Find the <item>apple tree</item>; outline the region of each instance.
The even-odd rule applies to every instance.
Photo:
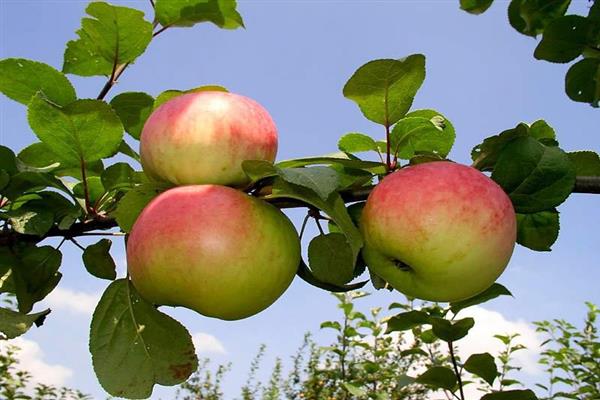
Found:
[[[471,166],[458,166],[447,158],[457,134],[451,122],[438,110],[410,108],[425,78],[426,56],[416,53],[401,59],[377,59],[358,67],[341,91],[367,119],[381,126],[383,141],[355,131],[339,138],[337,153],[274,162],[274,152],[243,153],[223,168],[203,167],[203,178],[180,181],[163,172],[177,162],[193,171],[199,151],[205,160],[219,143],[188,140],[190,121],[201,121],[219,135],[232,134],[231,145],[254,145],[242,132],[257,114],[256,107],[244,121],[228,122],[242,112],[226,112],[207,124],[205,99],[236,97],[220,86],[200,86],[184,90],[166,90],[156,97],[142,92],[113,93],[114,85],[160,33],[208,22],[226,30],[245,26],[234,0],[154,0],[151,21],[140,10],[97,2],[89,3],[76,39],[67,43],[61,71],[42,62],[13,58],[0,61],[0,92],[27,107],[28,123],[39,140],[17,153],[0,146],[0,293],[16,297],[17,308],[0,308],[0,333],[11,339],[44,322],[51,310],[39,310],[34,307],[61,283],[61,247],[69,243],[82,249],[82,265],[92,276],[109,281],[92,317],[90,347],[94,369],[102,387],[111,395],[130,398],[150,397],[154,385],[176,385],[186,380],[199,366],[190,335],[184,326],[160,310],[159,305],[184,306],[225,319],[244,318],[269,306],[296,276],[325,291],[344,292],[363,287],[369,280],[376,289],[399,289],[412,296],[450,304],[406,310],[388,321],[389,332],[418,328],[447,344],[452,367],[434,366],[411,380],[448,391],[464,400],[462,369],[492,383],[498,376],[491,354],[472,355],[462,364],[453,354],[455,342],[466,337],[476,321],[457,317],[462,309],[511,293],[494,281],[505,267],[515,242],[534,251],[548,251],[558,237],[559,215],[556,208],[573,193],[600,193],[600,158],[595,152],[562,150],[556,131],[543,120],[520,123],[473,145]],[[502,211],[507,234],[499,241],[503,259],[492,274],[472,290],[455,295],[431,296],[414,284],[396,283],[396,277],[417,272],[419,255],[432,250],[430,226],[439,214],[410,216],[418,230],[408,232],[410,244],[398,239],[401,235],[375,233],[381,221],[362,228],[361,211],[367,206],[369,221],[379,212],[368,195],[383,188],[382,183],[423,170],[431,172],[418,178],[428,190],[423,197],[462,191],[461,174],[439,178],[457,167],[485,182],[472,193],[495,191],[492,197],[484,197],[473,218],[491,218]],[[535,57],[556,62],[568,62],[583,56],[567,73],[566,92],[572,99],[597,106],[599,95],[600,4],[592,3],[588,16],[564,16],[569,1],[512,0],[509,9],[510,22],[519,32],[534,36],[544,32]],[[222,257],[238,257],[237,263],[253,273],[235,293],[241,303],[250,299],[252,310],[215,310],[223,304],[183,304],[176,292],[208,280],[219,268],[188,276],[169,269],[177,257],[200,257],[195,247],[208,246],[214,255],[232,238]],[[244,235],[283,237],[280,252],[264,252],[262,270],[234,247],[241,240],[231,232],[245,228]],[[466,253],[452,256],[442,247],[438,262],[424,268],[454,269],[476,264],[496,253],[476,241]],[[178,217],[176,209],[185,209],[208,220],[224,209],[248,218],[214,236],[205,233],[193,218]],[[109,77],[95,99],[80,99],[67,75]],[[119,278],[110,251],[113,240],[126,240],[130,272]],[[182,184],[209,185],[220,193],[233,193],[221,197],[189,196]],[[531,390],[491,391],[484,399],[535,399]],[[305,208],[307,213],[297,235],[280,209]],[[309,241],[306,261],[300,257],[299,244],[309,222],[316,224],[320,233]],[[169,241],[169,221],[179,218],[189,231],[177,240]],[[493,1],[459,1],[463,10],[482,13]],[[176,119],[165,123],[155,116],[179,102],[187,106],[172,109]],[[239,273],[214,277],[223,285],[237,285]],[[391,231],[409,226],[407,220],[390,215]],[[100,240],[84,249],[76,238],[98,235]],[[447,212],[453,204],[472,211],[469,204],[452,203],[442,195],[439,202]],[[471,272],[468,267],[447,284],[453,289]],[[173,141],[152,146],[150,131]],[[174,285],[159,285],[161,274],[170,276]],[[280,280],[269,284],[270,276],[285,270]],[[399,256],[387,254],[387,249],[403,248]],[[227,100],[216,108],[222,112],[232,106]],[[141,141],[141,154],[127,142]],[[271,298],[254,302],[271,288]],[[111,160],[117,153],[130,162]],[[231,172],[234,180],[220,179]],[[222,227],[222,219],[209,222]]]

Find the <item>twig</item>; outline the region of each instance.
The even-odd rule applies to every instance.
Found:
[[[453,344],[452,340],[448,342],[449,351],[454,370],[458,383],[460,395],[460,400],[465,400],[461,375],[458,369],[458,364],[455,357]]]

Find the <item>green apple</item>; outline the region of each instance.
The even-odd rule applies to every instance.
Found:
[[[213,91],[201,91],[178,96],[164,103],[153,112],[145,123],[140,139],[140,156],[145,173],[152,178],[171,182],[176,185],[201,184],[216,184],[240,187],[249,182],[240,164],[245,160],[264,160],[273,162],[276,156],[278,139],[276,127],[268,112],[259,104],[252,99],[232,93]]]
[[[127,243],[128,271],[133,284],[142,297],[155,304],[187,307],[207,316],[228,320],[235,320],[245,318],[264,310],[283,294],[293,280],[300,261],[300,242],[294,226],[280,210],[269,204],[232,188],[214,185],[194,185],[174,188],[162,193],[145,208],[134,224]]]
[[[458,301],[474,296],[488,288],[502,273],[510,260],[516,240],[516,218],[514,209],[508,196],[496,183],[479,171],[471,167],[444,161],[409,166],[393,173],[383,179],[371,193],[362,213],[360,226],[365,242],[363,256],[369,268],[377,275],[383,278],[394,288],[410,297],[442,302]]]

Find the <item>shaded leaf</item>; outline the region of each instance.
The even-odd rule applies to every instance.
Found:
[[[553,210],[541,211],[536,213],[526,214],[517,213],[517,242],[522,245],[536,251],[550,251],[551,245],[555,242],[558,237],[559,231],[559,212],[554,208]]]
[[[406,115],[412,104],[413,100],[425,77],[425,57],[420,54],[413,54],[401,60],[384,59],[369,62],[358,69],[344,86],[343,93],[345,97],[357,103],[366,118],[372,121],[383,125],[390,126]]]
[[[455,321],[451,321],[443,318],[433,317],[430,320],[433,332],[437,337],[446,342],[453,342],[461,339],[467,335],[469,331],[474,325],[475,322],[473,318],[466,318]]]
[[[35,209],[24,207],[9,213],[10,218],[10,222],[14,231],[23,234],[42,236],[51,228],[54,222],[54,216],[51,210],[40,208]]]
[[[554,20],[564,15],[567,10],[571,0],[512,0],[508,9],[509,22],[517,31],[525,35],[535,37],[539,34],[543,33],[546,26]]]
[[[589,21],[584,17],[576,15],[568,15],[559,18],[549,23],[545,30],[541,41],[536,48],[534,54],[535,58],[552,62],[565,63],[573,60],[581,54],[588,43]]]
[[[134,61],[139,56],[144,52],[152,38],[152,24],[144,19],[144,15],[141,11],[126,7],[114,6],[104,2],[92,2],[87,6],[86,11],[91,18],[83,18],[81,27],[77,32],[79,39],[68,42],[64,57],[63,72],[85,76],[104,75],[108,76],[112,73],[114,66]]]
[[[15,338],[23,334],[29,330],[34,323],[39,327],[42,323],[46,316],[50,313],[50,309],[37,313],[29,314],[25,314],[8,309],[0,307],[0,337],[2,340]]]
[[[565,83],[565,90],[568,96],[574,101],[588,103],[594,107],[598,107],[600,99],[600,58],[585,58],[571,66],[567,73]]]
[[[166,185],[152,184],[143,184],[127,192],[119,202],[115,214],[116,220],[120,228],[125,232],[130,232],[137,218],[147,204],[155,197],[168,188]]]
[[[75,91],[71,83],[63,74],[52,67],[46,64],[25,59],[8,58],[0,61],[0,91],[10,98],[23,104],[27,105],[33,96],[40,91],[51,101],[59,105],[63,106],[75,101],[76,97]]]
[[[472,14],[481,14],[487,10],[492,4],[494,0],[460,0],[460,8]]]
[[[117,163],[108,167],[101,175],[101,182],[105,191],[109,191],[124,188],[133,188],[136,184],[140,183],[140,179],[138,173],[136,173],[130,165],[126,163]]]
[[[315,167],[301,168],[285,168],[279,170],[279,176],[287,182],[304,187],[313,191],[323,200],[327,200],[330,195],[338,189],[340,183],[336,171],[328,167],[314,166]]]
[[[489,393],[483,396],[480,400],[538,400],[538,399],[534,392],[528,389],[526,390],[510,390],[506,391]]]
[[[512,296],[512,294],[507,288],[502,285],[498,283],[494,283],[487,289],[481,293],[468,299],[457,302],[450,303],[450,308],[453,313],[457,314],[460,310],[489,301],[502,295]]]
[[[154,98],[146,93],[138,92],[126,92],[118,95],[113,98],[110,103],[114,110],[121,120],[126,132],[130,134],[134,138],[139,140],[141,132],[145,122],[149,116],[153,109],[154,103]]]
[[[109,239],[102,239],[97,242],[87,247],[83,252],[82,257],[86,270],[93,276],[103,279],[114,280],[116,277],[116,265],[110,254],[110,250],[112,243]]]
[[[577,177],[578,176],[600,176],[600,158],[598,154],[594,152],[590,151],[580,151],[568,153],[568,155],[575,167]]]
[[[206,91],[212,91],[229,92],[226,88],[216,85],[206,85],[187,90],[177,90],[173,89],[162,92],[154,101],[153,109],[157,108],[164,103],[174,98],[185,94]]]
[[[488,171],[493,169],[502,151],[507,144],[516,138],[528,135],[529,131],[528,125],[521,123],[514,128],[506,130],[497,135],[486,138],[482,143],[475,146],[471,152],[471,157],[473,161],[473,167],[474,167],[483,171]]]
[[[567,154],[558,147],[544,145],[532,137],[520,137],[507,144],[503,149],[499,157],[493,172],[492,177],[509,195],[517,212],[526,213],[532,213],[549,209],[561,204],[570,194],[575,184],[575,169]]]
[[[405,331],[424,324],[429,324],[429,315],[425,312],[416,310],[412,310],[394,316],[387,321],[387,328],[386,333],[397,331]]]
[[[102,387],[113,396],[133,398],[145,398],[150,397],[154,384],[175,385],[185,381],[198,366],[198,362],[190,334],[182,325],[167,315],[160,312],[151,304],[142,299],[129,281],[122,279],[109,284],[94,312],[90,332],[90,340],[89,344],[94,370]]]
[[[457,378],[452,370],[445,367],[435,366],[430,368],[422,374],[416,378],[415,382],[438,388],[449,390],[453,390],[457,382]]]
[[[311,240],[308,249],[308,257],[311,270],[316,278],[323,282],[330,283],[337,285],[342,285],[352,280],[354,276],[354,259],[352,249],[347,242],[345,236],[339,233],[331,233],[317,236]]]
[[[366,170],[375,173],[385,173],[385,165],[379,162],[365,161],[355,158],[350,157],[348,154],[342,152],[340,153],[335,153],[330,155],[315,157],[310,157],[280,161],[274,165],[280,168],[285,168],[300,167],[310,165],[338,165],[351,168]]]
[[[256,182],[262,179],[269,177],[277,176],[279,172],[277,168],[270,162],[263,160],[247,160],[242,162],[242,168],[247,176],[250,178],[251,182]]]
[[[478,354],[474,354],[469,357],[462,368],[473,374],[478,376],[483,379],[491,386],[498,375],[498,371],[495,362],[494,357],[488,353],[482,353]]]

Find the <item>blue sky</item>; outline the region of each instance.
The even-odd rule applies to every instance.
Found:
[[[447,116],[456,127],[457,139],[450,158],[468,164],[470,149],[482,139],[519,123],[544,119],[555,128],[562,147],[568,151],[586,149],[600,151],[599,110],[569,100],[562,90],[566,66],[537,61],[531,56],[537,41],[519,34],[507,24],[505,1],[497,1],[487,13],[476,18],[459,10],[457,0],[392,1],[261,1],[241,1],[238,7],[245,20],[246,30],[223,31],[206,24],[186,29],[169,29],[152,42],[146,53],[128,69],[109,97],[125,91],[145,91],[154,96],[167,89],[185,89],[215,83],[258,100],[270,111],[279,128],[280,142],[278,160],[334,152],[339,135],[353,130],[382,137],[382,128],[364,119],[355,104],[341,96],[344,83],[359,66],[376,58],[400,58],[416,52],[427,55],[427,78],[412,108],[434,108]],[[537,253],[518,247],[508,268],[500,280],[516,297],[500,299],[484,306],[500,313],[504,321],[530,321],[557,317],[578,321],[583,317],[584,301],[600,303],[599,226],[600,195],[573,195],[561,207],[561,234],[551,253]],[[300,344],[305,330],[317,331],[320,321],[337,317],[334,297],[297,279],[276,305],[256,316],[236,323],[213,320],[182,309],[167,311],[185,324],[191,332],[215,336],[226,353],[206,353],[218,362],[233,361],[234,368],[226,382],[227,395],[232,398],[245,379],[247,368],[260,343],[268,344],[268,363],[277,355],[287,359]],[[47,365],[60,365],[72,372],[63,382],[102,398],[102,392],[93,375],[87,345],[89,322],[88,305],[107,284],[86,274],[79,250],[65,245],[62,269],[61,295],[46,303],[55,306],[45,325],[26,334],[25,339],[38,344]],[[66,41],[74,39],[87,2],[74,0],[0,0],[0,58],[19,57],[42,61],[60,69]],[[0,143],[18,151],[36,139],[26,122],[26,108],[1,96],[0,101]],[[104,78],[71,77],[80,98],[95,97],[104,83]],[[384,306],[403,297],[397,293],[379,292],[361,301],[362,307]],[[114,2],[143,9],[151,20],[149,2],[140,0]],[[115,242],[112,253],[123,270],[124,246]],[[571,11],[582,14],[588,3],[584,0],[574,0]],[[159,389],[152,398],[168,398],[168,389]],[[303,213],[294,210],[289,213],[297,225]],[[319,342],[332,339],[326,331],[317,334]]]

